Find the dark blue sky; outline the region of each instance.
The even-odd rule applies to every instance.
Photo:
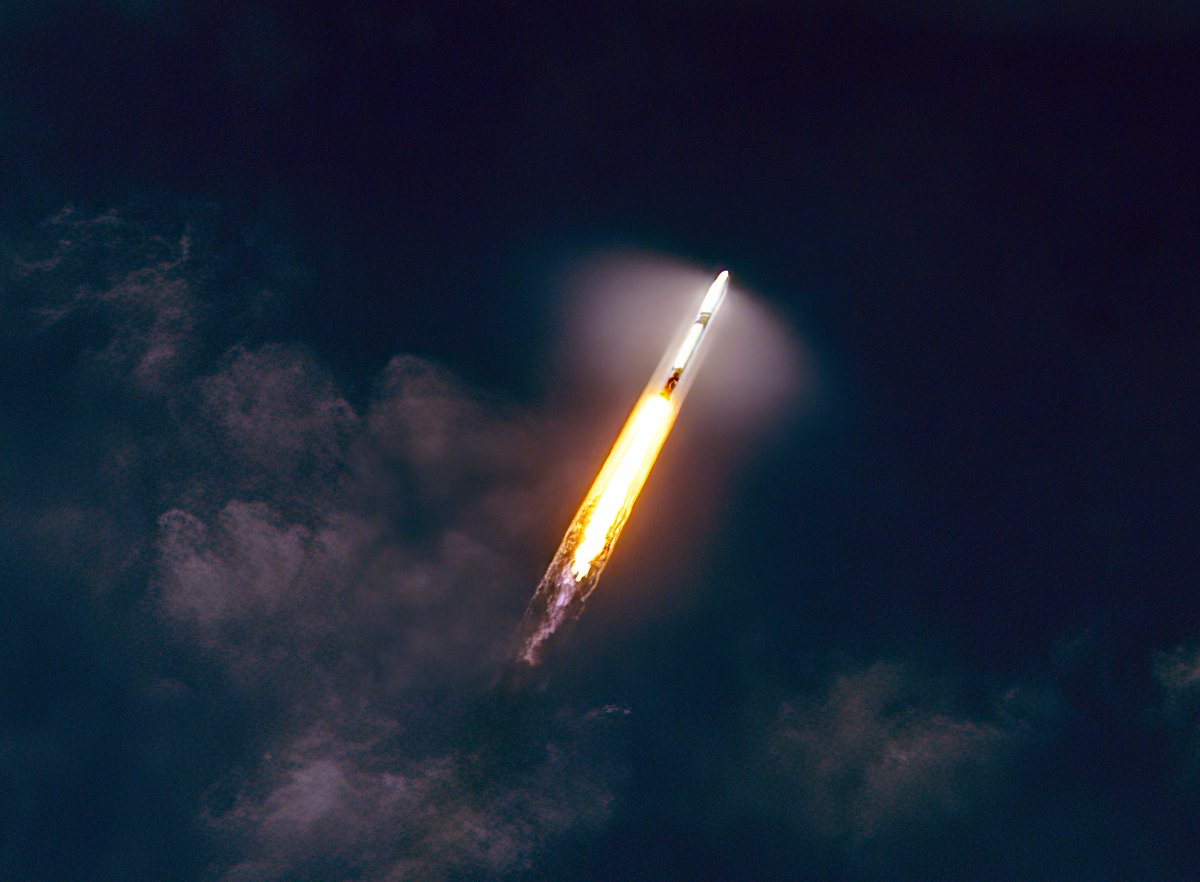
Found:
[[[1199,15],[1186,4],[952,3],[636,3],[538,13],[514,4],[14,2],[0,12],[0,499],[0,877],[15,879],[1190,879],[1200,824],[1200,552],[1200,328]],[[625,248],[733,272],[806,349],[808,386],[771,427],[744,440],[710,495],[681,489],[723,463],[670,446],[605,583],[537,691],[512,698],[491,691],[517,620],[595,463],[575,450],[607,444],[559,389],[558,354],[574,262]],[[635,390],[614,389],[604,411],[623,409]]]

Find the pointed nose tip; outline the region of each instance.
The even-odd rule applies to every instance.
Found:
[[[701,305],[700,313],[712,313],[720,303],[724,295],[728,285],[729,273],[727,270],[722,270],[713,281],[710,286]]]

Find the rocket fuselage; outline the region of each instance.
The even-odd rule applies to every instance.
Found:
[[[728,284],[729,271],[721,271],[711,284],[703,300],[698,313],[672,363],[671,370],[660,392],[662,396],[669,399],[683,376],[699,347],[712,317],[723,301]]]

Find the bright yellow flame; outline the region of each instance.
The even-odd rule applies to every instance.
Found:
[[[671,427],[674,416],[674,405],[661,395],[653,394],[643,398],[629,418],[585,501],[581,510],[586,513],[581,536],[572,556],[571,571],[577,582],[587,576],[596,560],[620,531],[650,471]]]

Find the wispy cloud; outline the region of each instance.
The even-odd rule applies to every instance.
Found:
[[[949,818],[969,816],[1002,780],[1020,751],[1034,735],[1039,714],[1033,710],[1037,700],[1024,690],[1012,689],[995,699],[992,706],[974,714],[955,709],[954,695],[899,664],[881,662],[836,675],[821,696],[783,702],[766,741],[764,766],[775,779],[777,794],[811,833],[863,844],[877,837],[932,829]]]
[[[1161,691],[1162,705],[1167,726],[1174,732],[1181,749],[1183,774],[1191,782],[1200,775],[1200,645],[1180,645],[1171,650],[1157,652],[1153,657],[1154,673]]]
[[[193,238],[186,226],[169,234],[148,231],[145,226],[113,210],[99,215],[82,213],[68,207],[47,221],[33,254],[15,260],[10,287],[16,307],[24,306],[47,328],[78,318],[107,330],[104,339],[88,353],[94,360],[126,375],[146,389],[162,385],[176,368],[200,321],[200,303],[194,292],[194,273],[190,260]]]

